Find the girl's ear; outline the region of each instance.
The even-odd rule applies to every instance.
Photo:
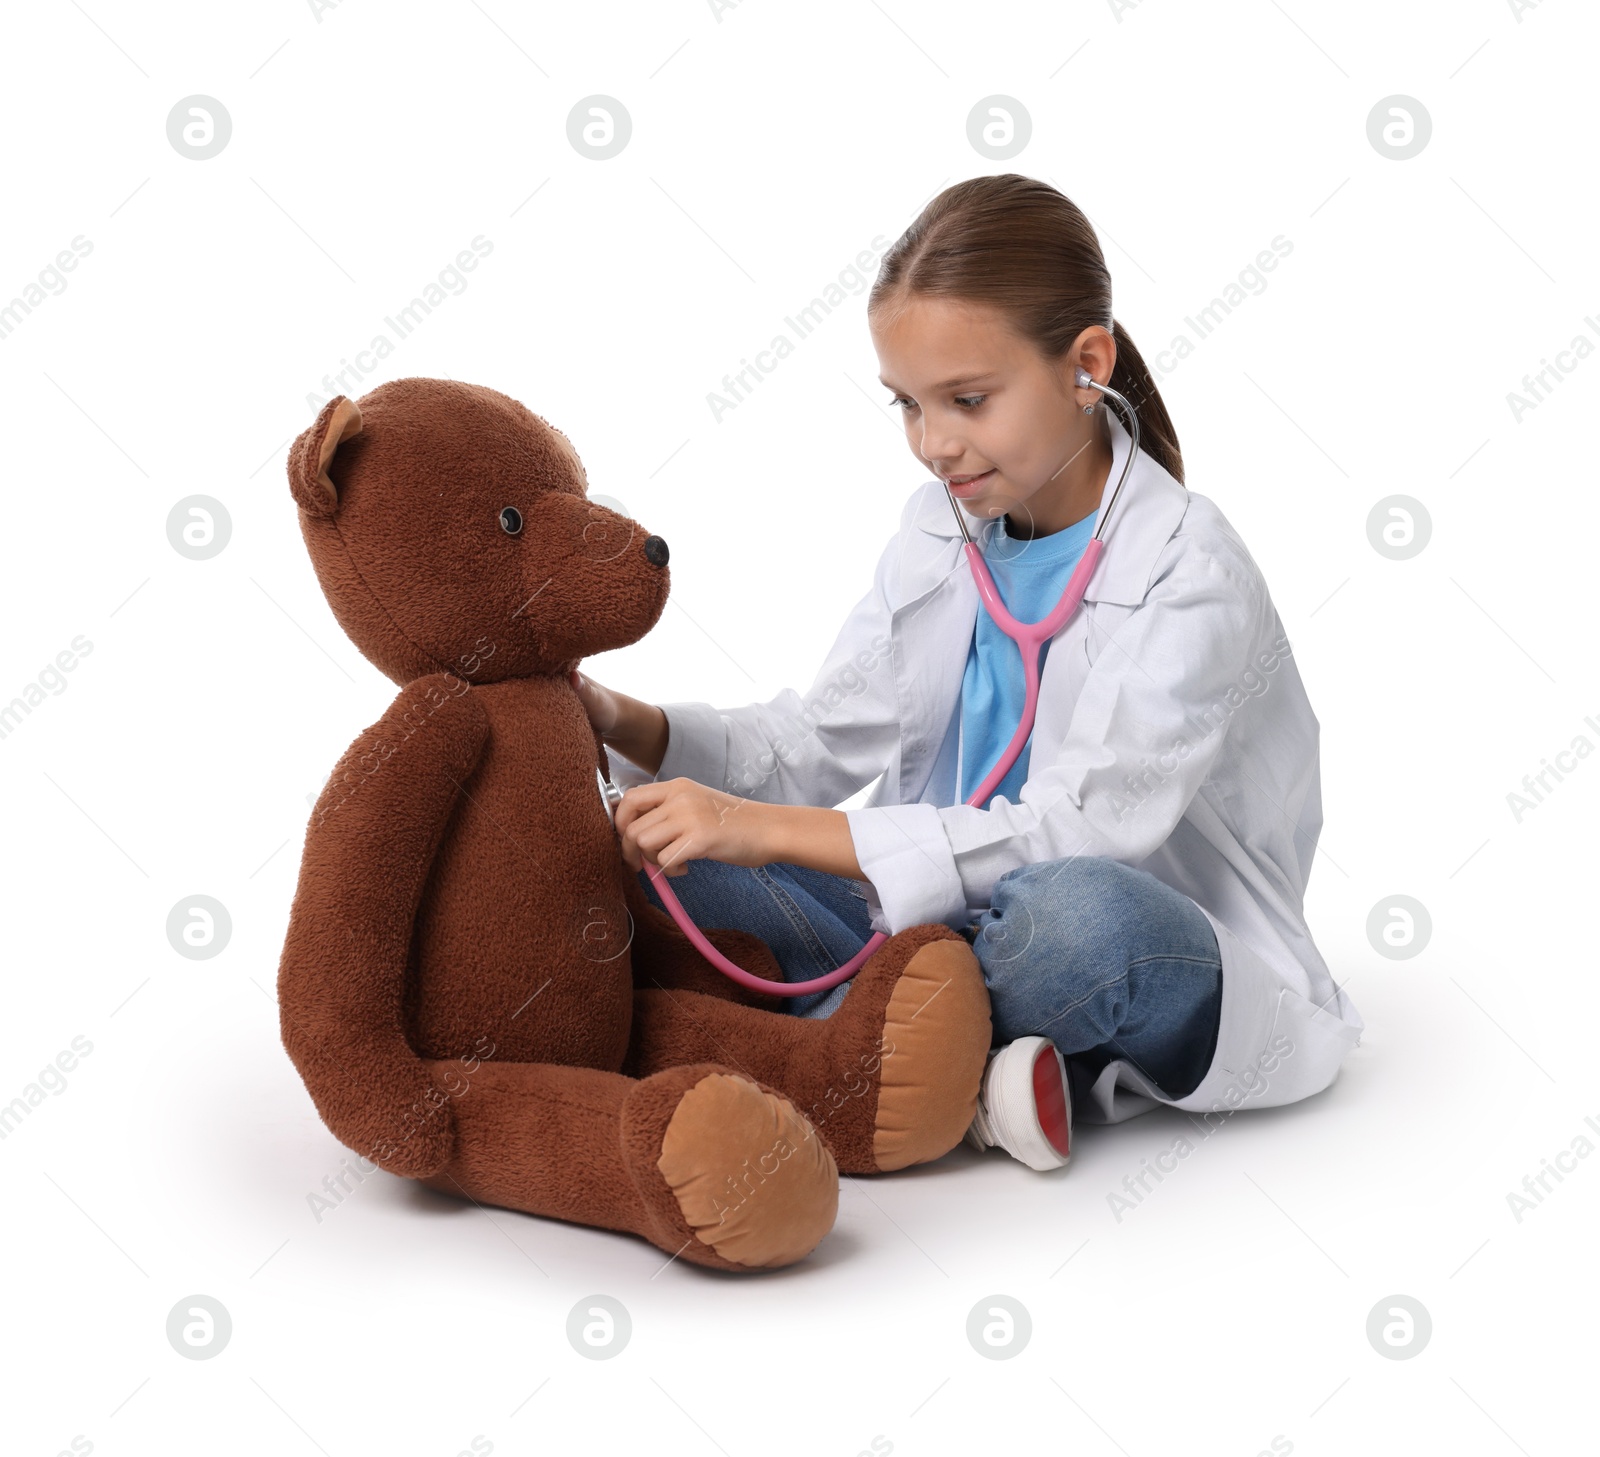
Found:
[[[322,408],[313,424],[295,440],[288,455],[287,470],[292,495],[300,509],[313,516],[331,518],[339,506],[337,488],[327,472],[340,443],[358,434],[362,427],[361,413],[354,402],[341,395],[333,398]]]

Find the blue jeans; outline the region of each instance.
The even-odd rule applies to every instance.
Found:
[[[1200,1084],[1214,1055],[1221,1011],[1221,959],[1211,924],[1193,901],[1152,875],[1103,857],[1081,856],[1018,867],[997,880],[989,907],[966,929],[989,989],[996,1046],[1033,1034],[1048,1036],[1067,1059],[1075,1088],[1116,1058],[1134,1065],[1170,1100],[1185,1097]],[[670,886],[697,926],[752,931],[769,945],[789,982],[821,977],[855,954],[872,934],[864,892],[858,882],[788,863],[748,868],[697,858]],[[829,1016],[848,993],[849,983],[787,1002],[794,1014],[811,1017]],[[638,873],[648,899],[662,905],[643,870]]]

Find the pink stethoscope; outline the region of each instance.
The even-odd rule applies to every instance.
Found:
[[[992,769],[966,803],[971,806],[983,805],[1016,761],[1031,732],[1037,711],[1042,646],[1058,633],[1078,607],[1104,549],[1103,532],[1139,448],[1139,423],[1137,413],[1122,394],[1094,380],[1080,367],[1075,376],[1078,387],[1094,389],[1116,401],[1128,422],[1131,443],[1114,491],[1055,609],[1038,623],[1020,623],[1007,609],[947,483],[947,495],[961,531],[964,551],[983,604],[1000,630],[1018,646],[1025,674],[1025,706],[1015,734]],[[701,932],[679,902],[660,867],[647,861],[645,867],[664,905],[696,949],[718,970],[744,987],[782,997],[795,997],[825,991],[854,976],[888,936],[876,931],[854,957],[823,977],[800,982],[775,982],[747,972],[723,956]],[[597,769],[601,794],[609,816],[624,792]],[[1093,404],[1084,407],[1085,413],[1093,413]]]

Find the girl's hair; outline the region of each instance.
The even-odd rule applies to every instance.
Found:
[[[901,296],[930,295],[980,303],[1003,309],[1018,330],[1051,361],[1060,359],[1085,327],[1108,325],[1118,348],[1110,385],[1125,396],[1138,413],[1142,448],[1178,482],[1183,482],[1183,465],[1175,430],[1146,363],[1122,326],[1112,318],[1111,278],[1093,227],[1072,200],[1045,182],[1012,173],[972,178],[949,187],[931,201],[884,255],[867,303],[869,315]]]

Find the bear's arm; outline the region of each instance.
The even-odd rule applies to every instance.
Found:
[[[454,1122],[445,1092],[436,1086],[403,1036],[402,997],[417,908],[447,822],[489,736],[488,717],[464,680],[440,673],[407,685],[379,721],[359,736],[341,758],[312,812],[278,975],[282,1040],[326,1125],[343,1143],[395,1173],[419,1178],[435,1171],[450,1157]]]

